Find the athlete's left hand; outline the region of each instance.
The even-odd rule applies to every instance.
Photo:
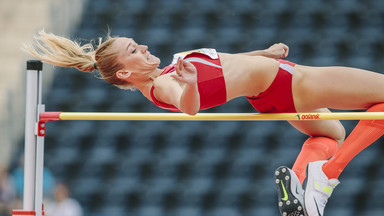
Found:
[[[179,60],[178,58],[177,64],[175,68],[176,69],[176,73],[175,74],[171,74],[171,77],[183,83],[190,84],[196,84],[197,82],[197,71],[194,65],[191,63],[187,61],[185,61],[180,58]]]
[[[287,57],[289,52],[289,48],[286,44],[282,43],[277,43],[275,44],[274,44],[267,49],[266,48],[265,52],[269,53],[270,57],[278,59]]]

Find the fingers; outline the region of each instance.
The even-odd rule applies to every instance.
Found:
[[[183,59],[179,59],[177,62],[176,69],[177,74],[181,76],[182,73],[193,73],[195,71],[195,67],[194,66],[191,62],[182,60]]]
[[[286,57],[288,56],[289,52],[289,48],[287,45],[285,49],[284,48],[285,52],[283,56]]]
[[[178,81],[182,82],[180,81],[182,81],[180,76],[175,74],[171,74],[170,76]]]
[[[289,47],[285,44],[281,43],[285,52],[284,53],[284,57],[287,57],[289,52]]]
[[[280,45],[284,51],[284,55],[283,53],[282,57],[287,57],[289,52],[289,47],[287,45],[283,43],[279,43],[278,45]]]
[[[285,44],[280,42],[280,43],[273,44],[277,47],[279,47],[279,49],[282,49],[283,53],[280,57],[280,58],[284,58],[288,56],[289,51],[289,47]]]
[[[181,71],[182,71],[184,67],[183,65],[183,61],[180,57],[177,62],[176,71],[176,72],[180,77],[181,75]]]
[[[187,61],[183,61],[183,69],[187,70],[187,71],[191,72],[192,69],[193,71],[194,66],[191,62]]]
[[[179,81],[181,81],[182,73],[183,68],[184,70],[183,61],[180,57],[177,61],[176,67],[175,68],[176,74],[171,74],[171,77]]]

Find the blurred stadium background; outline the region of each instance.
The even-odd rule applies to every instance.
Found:
[[[105,36],[109,28],[113,35],[132,37],[139,43],[147,44],[151,53],[163,59],[161,66],[169,65],[173,53],[203,47],[215,48],[220,52],[234,53],[266,48],[277,42],[283,42],[290,46],[289,60],[306,65],[341,65],[357,67],[380,72],[384,72],[384,1],[378,0],[289,0],[122,0],[62,1],[37,0],[33,1],[22,0],[18,1],[2,0],[1,5],[1,72],[2,76],[0,109],[2,161],[10,170],[15,168],[23,151],[24,91],[25,60],[30,58],[19,51],[20,43],[31,39],[33,34],[41,29],[85,42]],[[146,216],[248,216],[255,215],[272,216],[279,215],[273,178],[274,169],[281,165],[292,165],[306,137],[284,122],[124,122],[69,121],[48,123],[45,150],[45,164],[53,173],[55,177],[69,183],[73,196],[82,204],[86,216],[121,216],[125,215]],[[68,68],[61,68],[44,65],[46,77],[44,102],[48,111],[156,112],[164,112],[142,97],[140,93],[120,90],[91,75]],[[354,159],[342,175],[341,182],[326,208],[326,215],[351,216],[384,216],[384,172],[383,163],[384,147],[382,139]],[[242,97],[207,112],[252,112],[254,108]],[[357,121],[343,121],[348,134]]]

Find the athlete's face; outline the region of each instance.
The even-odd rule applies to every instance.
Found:
[[[160,59],[155,56],[151,55],[146,45],[140,45],[136,43],[133,39],[129,38],[118,38],[114,43],[115,47],[120,50],[120,54],[117,60],[124,65],[124,69],[131,72],[135,73],[139,73],[144,71],[153,70],[158,67],[160,63]]]

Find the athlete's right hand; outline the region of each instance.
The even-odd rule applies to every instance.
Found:
[[[177,64],[175,68],[176,69],[176,73],[175,74],[171,74],[171,77],[183,83],[190,84],[196,84],[197,82],[197,71],[194,65],[191,63],[187,61],[185,61],[180,58],[179,60],[178,58]]]

